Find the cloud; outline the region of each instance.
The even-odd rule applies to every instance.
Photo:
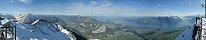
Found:
[[[20,2],[28,4],[33,2],[31,1],[33,0],[19,0]]]
[[[90,1],[91,5],[90,3],[89,6],[97,6],[98,5],[97,2],[93,1]]]
[[[111,2],[107,0],[103,0],[105,1],[89,1],[89,3],[80,2],[72,3],[72,5],[68,6],[68,9],[64,11],[66,15],[67,14],[77,14],[91,16],[173,16],[182,15],[186,15],[182,13],[186,13],[184,12],[172,10],[168,10],[154,9],[150,10],[148,9],[144,9],[136,7],[123,6],[119,6],[115,5]],[[158,5],[161,6],[170,6],[168,5]],[[188,12],[188,14],[193,14],[190,12]]]
[[[136,16],[147,15],[149,15],[144,13],[148,13],[150,12],[143,11],[140,9],[136,8],[132,8],[120,6],[114,6],[114,4],[112,4],[112,2],[105,0],[103,1],[90,1],[89,4],[88,4],[81,2],[73,3],[72,5],[67,8],[69,9],[65,11],[66,13],[73,14],[78,14],[92,16]]]
[[[11,0],[13,1],[9,1],[9,2],[14,3],[16,1]]]
[[[110,1],[104,0],[102,1],[101,2],[100,8],[101,7],[107,7],[112,5],[112,3]]]
[[[92,16],[114,16],[117,15],[115,16],[121,15],[125,15],[123,14],[128,13],[137,12],[133,10],[132,10],[122,7],[112,6],[112,3],[109,1],[99,1],[101,2],[94,1],[90,1],[90,3],[89,4],[85,4],[81,2],[73,3],[73,5],[71,6],[69,6],[69,8],[66,12],[73,14],[80,14]]]

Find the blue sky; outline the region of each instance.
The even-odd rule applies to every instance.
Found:
[[[23,14],[27,13],[34,14],[38,14],[55,15],[80,15],[97,16],[163,16],[172,15],[170,16],[179,15],[189,15],[204,14],[204,8],[201,7],[202,0],[0,0],[0,13],[4,13],[19,14]]]

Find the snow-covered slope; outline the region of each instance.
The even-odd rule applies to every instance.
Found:
[[[57,24],[53,24],[41,22],[37,23],[39,24],[36,23],[36,25],[24,24],[19,25],[15,28],[17,28],[17,36],[19,40],[26,40],[37,39],[41,40],[45,39],[50,40],[71,40],[72,38],[67,37],[69,36],[69,32],[64,29],[62,29],[61,25]]]
[[[22,15],[18,17],[16,17],[17,22],[12,22],[15,23],[16,27],[16,30],[17,34],[16,32],[17,38],[15,39],[20,40],[76,40],[76,39],[70,32],[65,29],[60,25],[58,23],[54,23],[39,19],[38,17],[35,17],[30,14],[25,14],[27,15]]]
[[[193,33],[192,35],[194,27],[195,26],[189,26],[191,27],[187,27],[185,31],[178,36],[175,40],[193,40],[192,37]]]

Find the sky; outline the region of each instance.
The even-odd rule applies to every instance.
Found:
[[[17,14],[32,14],[49,15],[78,15],[95,16],[172,16],[191,15],[204,14],[204,9],[201,5],[203,0],[0,0],[0,13],[7,13],[16,15]]]

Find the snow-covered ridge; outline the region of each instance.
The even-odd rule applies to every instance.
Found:
[[[57,24],[49,24],[41,22],[37,22],[37,23],[33,25],[27,24],[22,24],[18,26],[20,27],[17,27],[17,36],[19,40],[36,40],[34,39],[42,40],[46,40],[44,39],[49,40],[75,40],[75,38],[73,38],[70,32],[65,30],[66,29],[63,29],[61,25]],[[42,25],[39,25],[39,23],[42,23]]]
[[[71,33],[62,27],[60,24],[49,21],[43,20],[39,18],[34,16],[35,15],[29,14],[24,14],[26,15],[21,15],[17,17],[14,17],[17,22],[13,22],[15,21],[12,22],[16,25],[16,30],[17,34],[16,32],[17,38],[15,39],[20,40],[76,40],[76,38],[71,34],[73,33]]]

